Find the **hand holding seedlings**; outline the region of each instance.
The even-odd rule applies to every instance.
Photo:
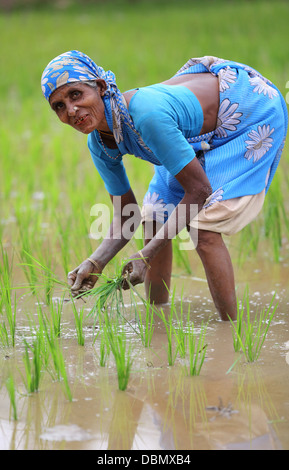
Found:
[[[98,275],[101,274],[102,270],[99,264],[95,260],[88,258],[83,262],[76,268],[68,274],[68,283],[71,288],[71,293],[73,297],[79,296],[92,289],[98,279]]]
[[[125,290],[129,290],[130,286],[126,280],[128,277],[131,285],[136,285],[144,282],[145,276],[147,271],[150,267],[149,263],[143,255],[140,250],[137,254],[133,255],[123,268],[122,273],[123,278],[122,287]]]

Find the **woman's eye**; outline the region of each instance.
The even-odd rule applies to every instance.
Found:
[[[80,92],[78,91],[73,91],[71,94],[72,99],[75,99],[79,97],[80,96]]]
[[[54,105],[54,109],[55,111],[59,111],[63,109],[64,105],[63,103],[59,102]]]

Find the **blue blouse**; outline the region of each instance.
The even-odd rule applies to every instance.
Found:
[[[164,166],[173,177],[177,174],[195,157],[195,152],[192,146],[188,143],[187,138],[199,136],[203,123],[203,112],[200,104],[195,95],[188,88],[178,85],[171,85],[157,84],[138,89],[131,99],[128,110],[135,127],[149,150],[145,159],[153,164]],[[125,194],[130,187],[123,162],[123,156],[129,152],[125,140],[119,144],[117,149],[111,149],[104,145],[96,129],[88,137],[88,145],[92,158],[108,192],[114,196]]]

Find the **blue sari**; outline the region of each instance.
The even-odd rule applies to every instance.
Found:
[[[190,59],[174,76],[196,73],[210,73],[218,77],[219,83],[220,104],[216,129],[208,134],[191,137],[187,140],[194,150],[213,188],[213,196],[210,203],[252,194],[258,194],[264,189],[268,191],[279,162],[284,145],[288,123],[288,116],[286,104],[279,90],[267,79],[254,69],[243,64],[210,56]],[[122,95],[116,84],[114,74],[110,71],[106,72],[83,53],[76,51],[70,51],[53,59],[44,70],[41,81],[43,93],[47,100],[56,88],[70,82],[90,80],[101,78],[107,82],[107,89],[104,97],[105,111],[107,122],[113,133],[118,147],[118,159],[127,153],[155,164],[155,173],[143,203],[152,198],[165,204],[178,204],[183,197],[184,191],[175,178],[160,162],[143,140],[141,128],[137,129],[129,113]],[[99,149],[94,148],[90,150],[95,150],[94,157],[98,159],[97,153]],[[124,181],[126,188],[128,183]]]

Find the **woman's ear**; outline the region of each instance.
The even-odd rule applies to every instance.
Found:
[[[100,91],[100,94],[102,97],[107,89],[107,85],[105,81],[106,80],[101,79],[97,79],[96,82]]]

